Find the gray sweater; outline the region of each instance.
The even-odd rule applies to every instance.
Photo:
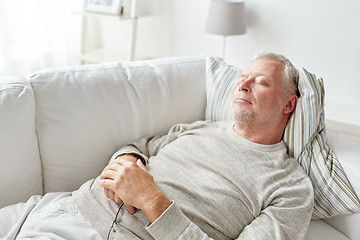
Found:
[[[130,215],[123,207],[120,212],[114,230],[111,234],[111,238],[124,239],[264,239],[303,239],[310,222],[313,205],[313,191],[311,182],[297,162],[286,154],[286,149],[283,142],[272,145],[263,145],[251,142],[235,133],[232,122],[208,122],[201,121],[191,124],[183,124],[175,125],[166,135],[159,137],[143,138],[121,149],[114,154],[113,158],[122,153],[135,153],[140,154],[148,161],[147,168],[154,177],[155,183],[173,203],[155,222],[149,225],[145,215],[141,210],[134,215]],[[73,194],[82,214],[105,239],[118,208],[117,204],[106,198],[97,178],[89,181]]]

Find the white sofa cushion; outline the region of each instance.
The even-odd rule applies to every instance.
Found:
[[[45,192],[54,191],[69,191],[77,189],[83,182],[98,175],[112,155],[120,146],[145,135],[157,135],[167,130],[174,124],[180,122],[190,122],[204,118],[206,100],[205,81],[205,56],[199,57],[182,57],[124,63],[111,63],[96,65],[89,65],[48,70],[36,73],[29,78],[35,91],[37,129],[43,164],[44,188]]]
[[[5,77],[0,79],[0,172],[0,191],[1,195],[0,202],[0,208],[10,204],[26,200],[32,195],[43,193],[41,166],[35,128],[35,105],[33,92],[29,82],[23,77]]]

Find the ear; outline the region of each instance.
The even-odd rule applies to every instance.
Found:
[[[284,114],[288,114],[292,112],[295,108],[297,104],[298,97],[295,95],[292,95],[288,96],[288,98],[287,103],[284,109]]]

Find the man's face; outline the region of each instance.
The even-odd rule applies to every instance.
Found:
[[[235,120],[240,126],[260,126],[264,127],[282,120],[283,114],[283,110],[286,104],[283,95],[283,86],[282,73],[284,66],[278,62],[267,58],[263,58],[255,61],[248,66],[242,73],[239,78],[238,87],[235,91],[233,97],[233,102],[232,106]]]

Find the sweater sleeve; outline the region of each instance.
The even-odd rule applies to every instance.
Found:
[[[310,181],[306,175],[303,179],[285,188],[281,188],[274,192],[272,198],[265,208],[261,211],[260,215],[244,228],[237,240],[257,240],[269,239],[286,240],[293,239],[295,240],[304,238],[310,223],[313,206],[313,189]]]
[[[279,189],[278,192],[274,193],[274,197],[267,207],[262,211],[260,215],[256,218],[247,226],[243,230],[237,239],[240,240],[262,240],[266,239],[287,240],[292,239],[296,240],[300,239],[304,239],[306,233],[310,222],[313,205],[313,191],[309,180],[306,176],[303,180],[290,187],[283,189]],[[175,202],[154,222],[145,228],[156,240],[175,239],[181,240],[192,239],[212,239],[197,226],[188,219],[182,212]]]
[[[182,212],[175,202],[172,202],[168,209],[154,222],[146,227],[146,229],[156,240],[179,239],[184,239],[182,240],[191,239],[197,239],[201,240],[210,239],[202,230],[188,219]]]

